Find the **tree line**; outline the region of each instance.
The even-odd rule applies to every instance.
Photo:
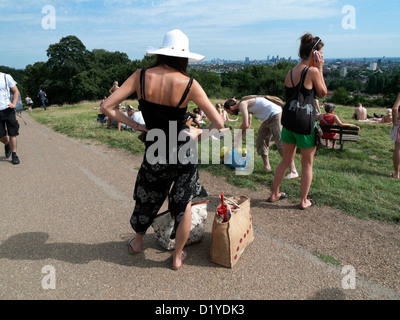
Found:
[[[87,50],[83,43],[75,36],[71,35],[63,38],[57,43],[51,44],[46,52],[49,59],[45,62],[37,62],[21,70],[0,66],[0,71],[10,73],[18,83],[22,96],[28,95],[33,99],[36,106],[40,105],[36,95],[41,87],[47,94],[51,104],[71,104],[86,100],[90,101],[99,100],[108,95],[113,82],[118,81],[121,85],[136,69],[150,67],[155,61],[155,57],[145,57],[140,60],[130,60],[126,53],[118,52],[111,52],[101,49]],[[255,94],[267,94],[277,96],[284,100],[285,96],[283,84],[287,73],[296,63],[283,61],[275,65],[254,65],[248,66],[238,71],[232,71],[221,74],[188,68],[188,75],[194,77],[202,86],[209,97],[220,98],[239,97]],[[362,102],[368,105],[368,101],[360,94],[350,97],[349,91],[354,91],[370,93],[383,93],[387,96],[378,103],[384,104],[400,92],[400,71],[394,76],[371,74],[366,86],[357,80],[326,78],[328,89],[334,90],[334,95],[328,100],[340,104],[354,104],[358,102]],[[132,99],[137,97],[133,94]]]

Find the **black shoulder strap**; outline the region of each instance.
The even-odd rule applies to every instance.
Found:
[[[302,71],[301,76],[300,86],[301,88],[304,84],[304,80],[305,82],[306,75],[310,67],[305,67]]]
[[[190,78],[189,82],[183,95],[178,105],[176,106],[178,107],[182,106],[181,105],[185,100],[186,99],[191,87],[193,82],[193,78]]]
[[[142,69],[140,75],[140,87],[141,99],[145,100],[145,75],[146,69]]]
[[[290,70],[290,75],[292,86],[295,87],[293,80],[292,73],[292,71],[293,69]]]

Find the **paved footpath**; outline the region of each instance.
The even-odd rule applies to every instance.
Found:
[[[145,240],[143,253],[133,256],[128,253],[126,240],[132,232],[129,221],[134,203],[132,195],[138,165],[137,161],[122,161],[111,152],[102,152],[92,144],[76,141],[36,123],[28,115],[23,115],[27,125],[20,120],[21,129],[18,141],[18,154],[22,164],[13,166],[0,149],[0,183],[1,187],[0,210],[0,299],[149,299],[164,300],[181,299],[185,300],[232,299],[256,300],[277,299],[400,299],[399,292],[358,276],[355,289],[343,289],[342,266],[336,267],[323,262],[308,251],[298,246],[281,240],[269,233],[260,219],[254,218],[255,241],[247,248],[237,265],[232,269],[221,267],[210,262],[209,256],[211,227],[215,206],[210,205],[206,238],[202,243],[187,247],[188,257],[181,271],[170,270],[170,254],[157,245],[151,228]],[[209,198],[217,199],[219,193],[212,191]]]

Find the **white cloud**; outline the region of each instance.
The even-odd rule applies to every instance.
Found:
[[[370,30],[357,29],[356,32],[344,32],[341,27],[343,1],[335,0],[192,0],[65,0],[0,0],[0,41],[6,39],[10,47],[0,49],[0,63],[10,63],[4,49],[17,53],[22,42],[30,51],[24,52],[26,56],[33,54],[43,60],[47,58],[45,52],[49,45],[68,35],[76,35],[85,44],[88,49],[101,48],[111,51],[125,51],[131,59],[142,58],[149,46],[160,46],[165,32],[178,27],[189,36],[191,50],[206,55],[206,59],[215,57],[241,59],[246,56],[259,59],[265,58],[266,54],[297,57],[298,39],[303,33],[309,31],[326,39],[326,54],[335,53],[345,57],[349,47],[354,52],[358,52],[372,43],[380,43],[373,49],[378,50],[388,43],[399,43],[398,38],[386,43],[382,35],[372,35],[373,41],[365,34],[371,34]],[[41,24],[43,18],[42,7],[50,3],[56,8],[57,20],[56,30],[43,30]],[[32,59],[25,58],[32,64]],[[388,47],[387,51],[394,51]],[[359,49],[354,45],[358,43]]]

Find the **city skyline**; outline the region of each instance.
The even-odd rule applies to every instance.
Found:
[[[47,61],[46,51],[50,45],[59,42],[62,37],[74,35],[80,39],[88,50],[101,49],[124,52],[131,60],[142,59],[149,48],[160,46],[165,32],[178,28],[187,34],[190,40],[190,50],[205,55],[205,61],[216,59],[240,61],[247,57],[251,60],[267,60],[267,55],[298,59],[299,37],[307,31],[325,41],[324,53],[325,59],[380,58],[397,58],[400,54],[400,36],[398,18],[400,14],[400,2],[392,0],[375,1],[309,0],[298,1],[288,0],[279,1],[273,0],[221,1],[199,0],[103,0],[74,0],[70,1],[54,0],[19,1],[4,0],[0,1],[0,41],[8,46],[0,46],[0,64],[23,70],[27,65],[42,61]]]

